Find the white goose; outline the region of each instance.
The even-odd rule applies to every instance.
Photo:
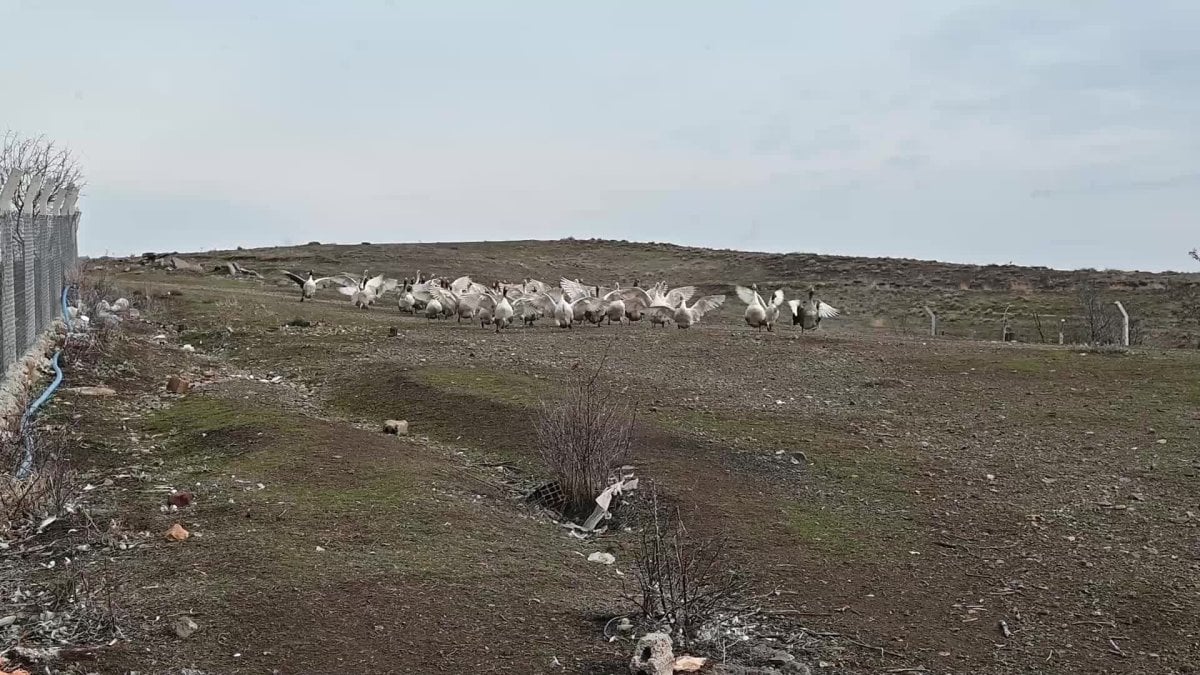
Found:
[[[735,287],[738,296],[747,306],[744,316],[746,323],[752,327],[760,329],[764,327],[769,331],[773,331],[773,327],[778,318],[784,299],[784,294],[782,290],[775,290],[770,303],[766,303],[758,291],[757,285],[753,284],[751,288],[740,286]]]
[[[835,318],[840,315],[840,311],[822,301],[814,299],[815,291],[810,287],[807,301],[792,300],[787,302],[793,321],[793,325],[800,325],[802,334],[805,330],[813,330],[818,329],[822,319]]]
[[[671,316],[679,329],[688,328],[698,323],[705,314],[721,306],[725,300],[725,295],[712,295],[699,298],[690,308],[685,302],[674,308]]]
[[[551,288],[546,291],[535,293],[526,297],[525,302],[529,303],[544,315],[553,317],[557,328],[572,328],[575,321],[576,309],[580,301],[569,301],[564,293],[560,290]]]
[[[309,271],[306,278],[305,278],[285,270],[281,272],[291,280],[299,285],[301,289],[301,293],[300,302],[314,297],[317,290],[329,283],[341,283],[343,278],[339,276],[331,277],[314,278],[313,272]]]
[[[341,275],[345,284],[337,289],[344,295],[349,296],[355,306],[367,310],[376,300],[399,285],[397,279],[385,279],[382,274],[369,278],[365,270],[363,276],[359,278],[346,274]]]

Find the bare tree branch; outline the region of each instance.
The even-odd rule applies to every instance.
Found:
[[[28,137],[11,130],[5,132],[0,143],[0,185],[4,182],[14,169],[24,170],[24,178],[13,200],[13,205],[19,213],[25,212],[27,205],[31,209],[38,195],[28,195],[29,199],[25,199],[30,180],[36,175],[44,176],[45,180],[39,192],[55,195],[51,203],[63,198],[68,187],[83,188],[84,178],[78,159],[71,150],[52,141],[44,136]]]

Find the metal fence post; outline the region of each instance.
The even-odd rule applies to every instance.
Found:
[[[48,230],[51,224],[50,216],[43,214],[34,217],[34,236],[35,248],[34,263],[35,267],[34,284],[34,294],[36,302],[36,312],[35,339],[49,323],[49,316],[48,312],[50,284],[49,279],[47,241]]]
[[[16,223],[15,214],[0,212],[0,357],[3,361],[0,371],[7,372],[8,367],[16,361],[18,355],[17,346],[16,315],[14,297],[14,263],[15,259],[14,234]],[[5,205],[0,202],[0,210]]]

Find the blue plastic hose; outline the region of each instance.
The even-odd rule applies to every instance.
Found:
[[[63,381],[64,375],[60,365],[62,351],[60,347],[54,354],[51,363],[55,373],[55,378],[47,388],[29,407],[23,414],[20,427],[24,441],[24,455],[21,463],[16,473],[16,479],[23,480],[28,478],[32,470],[34,456],[32,435],[26,432],[27,426],[37,410],[51,398]],[[69,336],[71,328],[71,323],[68,306],[68,287],[64,286],[61,296],[61,303],[63,318]]]

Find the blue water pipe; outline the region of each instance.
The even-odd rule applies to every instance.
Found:
[[[27,426],[37,410],[51,398],[63,381],[64,377],[60,362],[63,349],[59,348],[54,353],[51,364],[55,373],[55,378],[46,389],[28,408],[24,413],[21,419],[20,427],[24,441],[24,454],[21,464],[16,473],[16,479],[23,480],[28,478],[32,470],[34,456],[32,434],[26,433]],[[63,320],[67,327],[67,333],[69,338],[71,326],[68,304],[68,297],[69,287],[64,285],[61,295],[61,303]]]

